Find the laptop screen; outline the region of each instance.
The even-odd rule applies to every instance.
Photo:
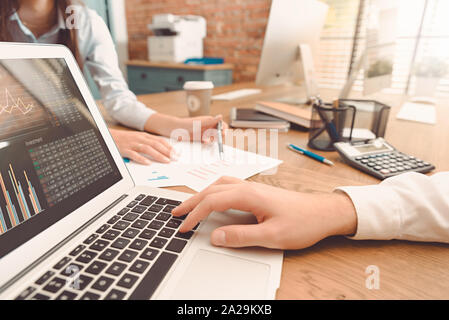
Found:
[[[0,258],[69,214],[122,179],[121,175],[95,123],[64,59],[13,59],[0,61],[0,244]]]

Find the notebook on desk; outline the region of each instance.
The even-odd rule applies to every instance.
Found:
[[[288,131],[290,124],[288,121],[279,118],[253,109],[245,109],[231,108],[230,118],[231,120],[230,125],[235,128],[244,128],[267,129],[276,129],[282,131]]]
[[[279,102],[267,101],[258,101],[255,108],[258,111],[277,117],[296,124],[306,128],[311,128],[312,111],[312,107],[309,105],[292,105],[284,103]]]

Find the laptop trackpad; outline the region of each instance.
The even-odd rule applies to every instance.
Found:
[[[186,300],[207,300],[230,299],[238,300],[253,299],[265,299],[270,271],[270,266],[266,264],[228,255],[205,250],[198,250],[198,251],[175,289],[171,299]]]

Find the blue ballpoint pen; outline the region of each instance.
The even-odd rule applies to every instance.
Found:
[[[334,164],[333,162],[321,156],[307,150],[305,150],[296,146],[292,144],[288,144],[287,147],[291,150],[298,153],[302,154],[320,162],[333,166]]]

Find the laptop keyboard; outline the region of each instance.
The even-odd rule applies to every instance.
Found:
[[[78,299],[85,300],[96,300],[100,299],[113,300],[130,299],[139,300],[150,299],[193,235],[198,225],[191,232],[181,233],[177,230],[185,217],[173,217],[170,212],[182,202],[142,194],[111,218],[94,233],[77,246],[68,254],[19,295],[16,300],[32,299],[39,300],[53,299],[72,300]]]

